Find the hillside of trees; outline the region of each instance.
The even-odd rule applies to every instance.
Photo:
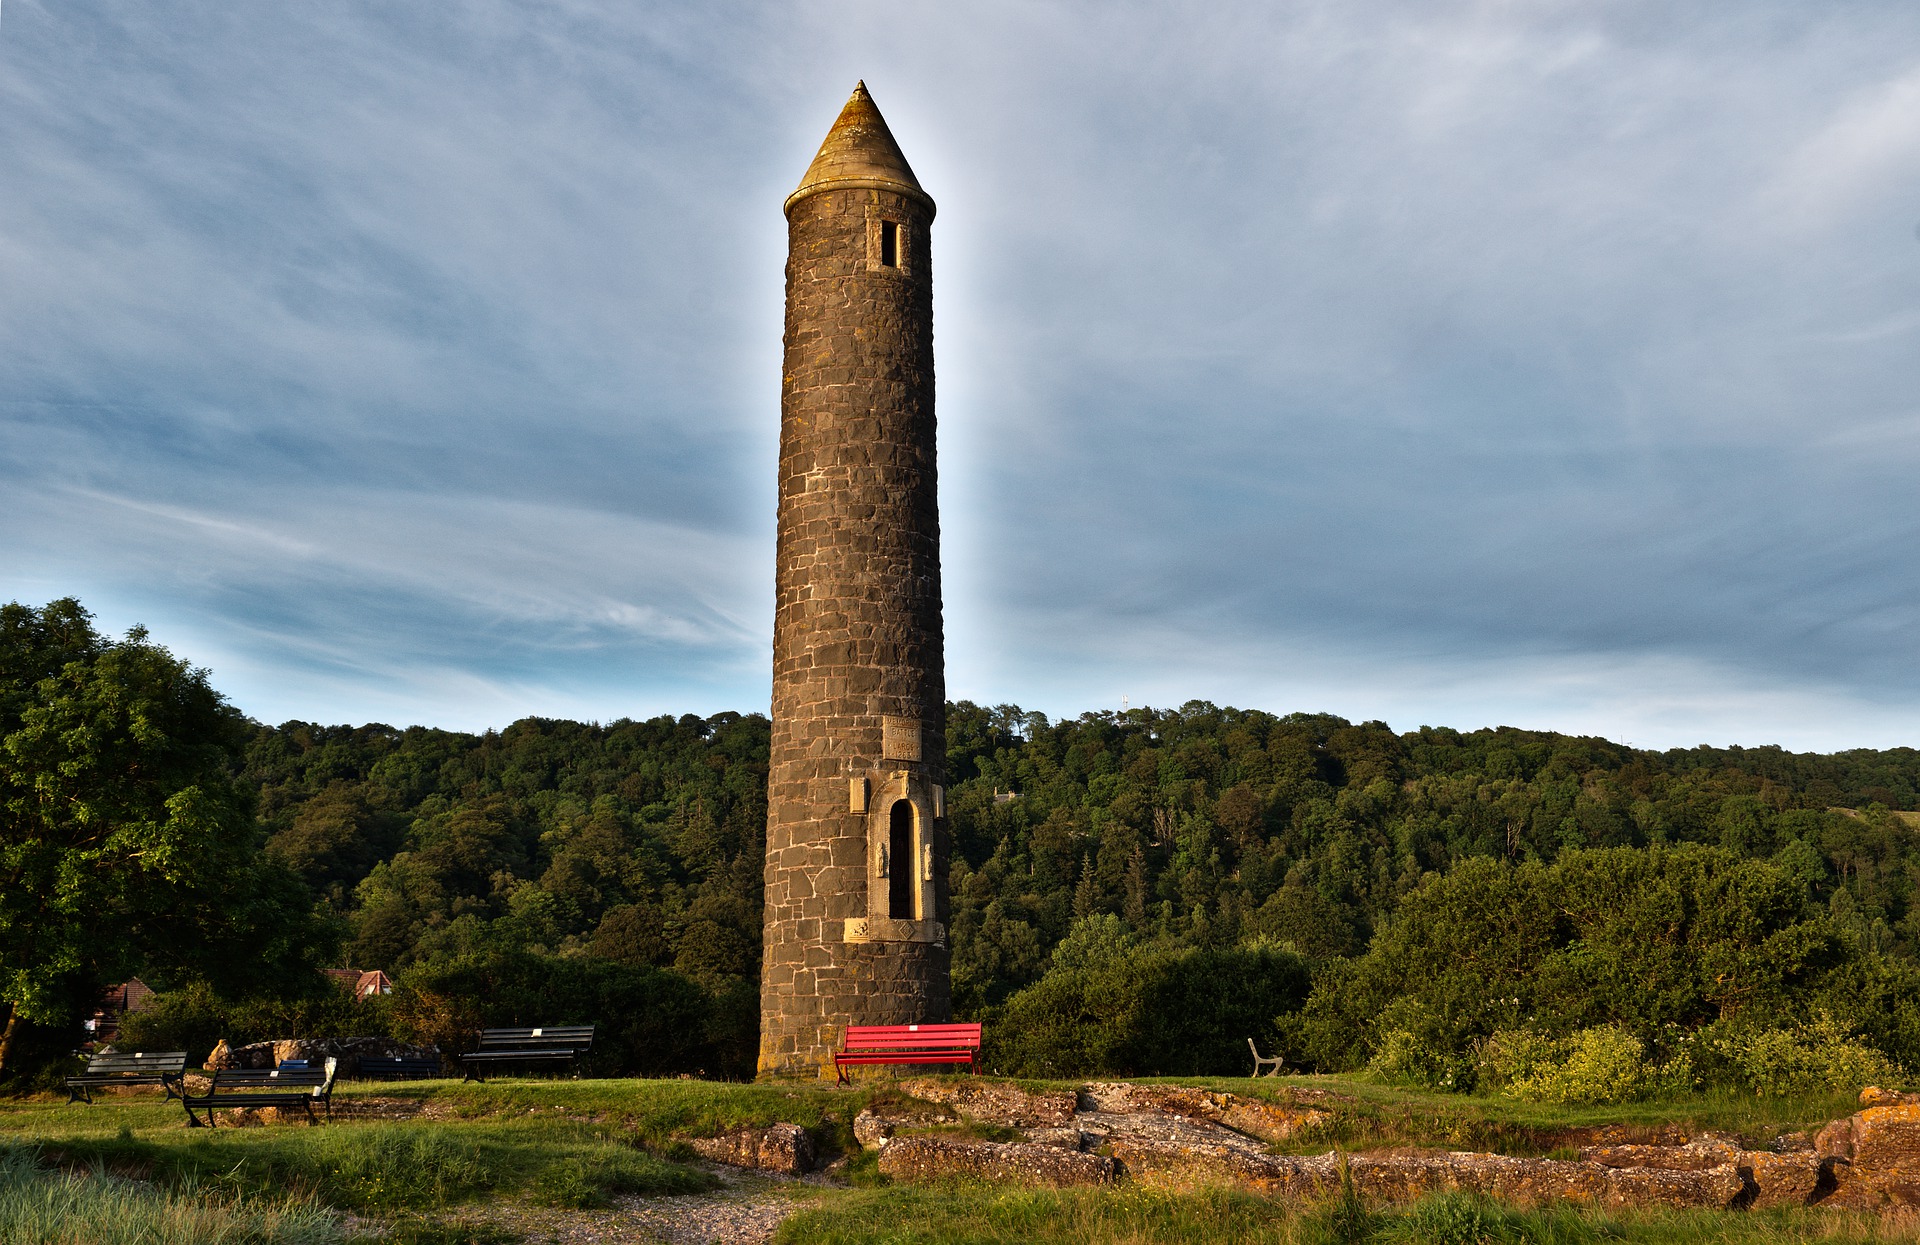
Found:
[[[1468,733],[1214,707],[1088,713],[1072,720],[964,702],[948,706],[953,982],[957,1015],[987,1020],[997,1066],[1035,1073],[1228,1071],[1247,1035],[1281,1047],[1295,1066],[1374,1070],[1462,1088],[1497,1072],[1488,1051],[1545,1051],[1589,1033],[1712,1080],[1763,1030],[1797,1033],[1920,1068],[1920,752],[1910,749],[1805,755],[1770,747],[1642,751],[1603,740],[1501,728]],[[16,886],[0,930],[20,948],[4,997],[48,1050],[69,1041],[55,1015],[136,966],[163,992],[162,1007],[136,1025],[150,1046],[350,1028],[450,1040],[476,1023],[523,1023],[609,1009],[654,1018],[608,1046],[607,1065],[751,1074],[756,1010],[768,721],[738,713],[591,724],[527,718],[497,733],[244,722],[191,669],[134,633],[121,643],[97,636],[76,601],[6,609],[0,752],[8,802],[0,866],[58,871],[65,851],[165,866],[147,898],[106,890],[69,908],[54,942],[49,909]],[[134,669],[158,697],[198,696],[214,707],[179,788],[152,785],[165,743],[130,706]],[[401,986],[384,1010],[340,1011],[317,967],[323,964],[387,970]],[[96,770],[118,807],[168,809],[121,829],[50,795]],[[143,845],[185,835],[161,857]]]
[[[1516,730],[1407,732],[1320,715],[1277,716],[1192,703],[1177,710],[1087,714],[1070,721],[962,702],[949,708],[955,1004],[973,1014],[1037,978],[1076,918],[1111,912],[1139,933],[1197,946],[1229,946],[1255,935],[1289,943],[1311,962],[1358,953],[1422,877],[1468,858],[1551,862],[1566,849],[1696,843],[1783,863],[1808,881],[1808,895],[1878,949],[1910,953],[1920,946],[1914,829],[1898,815],[1920,801],[1920,752],[1910,749],[1806,756],[1769,747],[1646,752],[1599,740]],[[425,958],[501,946],[649,962],[703,977],[757,973],[767,720],[755,714],[590,725],[528,718],[496,734],[291,723],[258,729],[245,754],[268,853],[294,868],[343,927],[347,960],[393,971]]]
[[[1408,897],[1432,908],[1436,882],[1470,860],[1502,886],[1562,887],[1538,869],[1601,869],[1609,848],[1655,863],[1660,894],[1741,868],[1740,893],[1769,895],[1749,941],[1794,930],[1814,960],[1904,968],[1920,962],[1920,852],[1907,817],[1920,801],[1920,753],[1910,749],[1805,755],[1774,748],[1642,751],[1598,739],[1508,729],[1408,731],[1321,715],[1277,716],[1198,703],[1053,722],[1039,714],[962,702],[949,707],[954,999],[959,1016],[997,1018],[1057,967],[1070,931],[1132,947],[1122,978],[1143,981],[1172,957],[1259,949],[1277,985],[1246,1006],[1298,1008],[1311,979],[1317,995],[1295,1025],[1257,1024],[1297,1065],[1358,1066],[1385,1040],[1376,1017],[1409,992],[1380,961]],[[246,751],[244,782],[257,789],[265,852],[304,878],[341,940],[340,960],[391,972],[510,955],[604,960],[673,972],[732,1002],[735,1023],[749,1025],[758,960],[767,721],[755,714],[591,724],[529,719],[488,734],[297,723],[258,728]],[[1544,1002],[1548,1018],[1701,1028],[1733,1014],[1709,989],[1649,1020],[1630,1006]],[[1454,937],[1566,945],[1590,943],[1549,898],[1524,910],[1531,931],[1493,925]],[[1431,1018],[1405,1022],[1461,1059],[1496,1023]],[[1920,1026],[1865,1012],[1849,1020],[1910,1060],[1920,1055]],[[1009,1061],[1057,1068],[1100,1058],[1001,1049]],[[1681,958],[1734,953],[1702,942]],[[1508,973],[1531,984],[1538,956]]]

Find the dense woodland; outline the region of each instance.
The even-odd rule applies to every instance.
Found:
[[[1771,896],[1746,939],[1817,936],[1827,960],[1909,966],[1920,956],[1920,851],[1904,813],[1920,804],[1920,752],[1908,749],[1803,756],[1775,748],[1639,751],[1602,740],[1515,730],[1397,732],[1322,715],[1275,716],[1200,703],[1051,722],[1042,715],[963,702],[948,709],[955,1007],[963,1017],[1022,1019],[998,1053],[1029,1070],[1155,1061],[1109,1033],[1106,1045],[1035,1048],[1033,1008],[1052,997],[1086,1025],[1152,1030],[1206,1009],[1174,995],[1159,1014],[1114,1018],[1066,987],[1059,947],[1072,931],[1132,948],[1114,972],[1137,987],[1186,954],[1204,977],[1228,976],[1233,954],[1260,954],[1270,986],[1233,1013],[1301,1061],[1328,1067],[1365,1064],[1385,1039],[1378,1016],[1404,1015],[1418,988],[1393,984],[1388,931],[1402,906],[1451,902],[1434,885],[1463,862],[1539,888],[1542,868],[1652,860],[1661,894],[1742,868],[1734,889]],[[767,721],[755,714],[589,725],[529,718],[496,735],[292,723],[257,730],[244,755],[268,853],[304,878],[341,939],[341,960],[397,972],[496,956],[587,958],[667,969],[732,1002],[735,1021],[749,1024],[757,963]],[[1540,999],[1548,1015],[1404,1022],[1453,1053],[1434,1076],[1456,1075],[1472,1043],[1500,1024],[1602,1022],[1692,1030],[1731,1018],[1738,1007],[1703,987],[1653,1019],[1619,1006]],[[1529,932],[1484,927],[1445,938],[1593,944],[1547,897]],[[1908,1060],[1920,1053],[1920,1026],[1879,1015],[1854,1020]],[[1830,1002],[1803,973],[1775,1003]],[[1509,978],[1538,990],[1539,958],[1508,965]],[[1312,980],[1322,986],[1311,1008],[1276,1028],[1274,1011],[1297,1011]],[[1693,946],[1666,921],[1683,960],[1721,953]],[[1724,901],[1691,893],[1672,902],[1712,907]],[[1029,991],[1053,968],[1060,977],[1048,991]]]
[[[1280,1047],[1296,1067],[1356,1068],[1458,1088],[1526,1076],[1582,1042],[1624,1050],[1670,1079],[1759,1083],[1766,1067],[1889,1059],[1920,1070],[1919,752],[1909,749],[1800,756],[1776,748],[1639,751],[1602,740],[1514,730],[1394,732],[1381,723],[1189,705],[1064,720],[961,702],[947,713],[954,1006],[959,1016],[989,1021],[989,1063],[1028,1073],[1235,1071],[1246,1036]],[[372,1029],[457,1046],[477,1023],[616,1022],[600,1057],[605,1070],[752,1072],[769,723],[757,714],[589,724],[530,719],[482,736],[429,729],[246,723],[193,669],[135,633],[113,642],[71,600],[0,611],[0,940],[8,1042],[58,1053],[98,987],[136,969],[164,991],[161,1007],[129,1024],[146,1046]],[[316,970],[326,965],[387,969],[400,988],[378,1007],[346,1004]]]

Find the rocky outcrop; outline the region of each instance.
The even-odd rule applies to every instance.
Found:
[[[1920,1205],[1920,1102],[1871,1106],[1847,1118],[1827,1125],[1815,1137],[1815,1153],[1824,1161],[1835,1190],[1825,1201],[1836,1206],[1863,1209]]]
[[[1907,1105],[1920,1104],[1920,1093],[1890,1091],[1877,1087],[1867,1087],[1861,1091],[1860,1104],[1863,1108],[1878,1106]]]
[[[855,1139],[865,1150],[878,1150],[895,1135],[900,1122],[869,1109],[861,1111],[852,1121],[852,1131]]]
[[[1589,1162],[1522,1158],[1480,1153],[1406,1152],[1352,1156],[1348,1161],[1355,1187],[1367,1199],[1388,1202],[1409,1202],[1440,1193],[1467,1192],[1522,1205],[1575,1204],[1608,1207],[1687,1207],[1728,1208],[1741,1203],[1747,1183],[1731,1163],[1702,1169],[1612,1168]],[[1338,1156],[1279,1156],[1233,1147],[1194,1147],[1132,1135],[1109,1143],[1124,1177],[1148,1184],[1177,1187],[1209,1183],[1235,1183],[1276,1197],[1305,1198],[1329,1196],[1339,1188]]]
[[[1731,1166],[1745,1184],[1736,1205],[1761,1208],[1809,1204],[1821,1187],[1822,1162],[1811,1149],[1789,1149],[1783,1152],[1746,1150],[1737,1137],[1710,1133],[1697,1136],[1682,1146],[1633,1144],[1585,1148],[1580,1152],[1583,1160],[1616,1169],[1662,1170],[1680,1172],[1704,1172]]]
[[[901,1082],[903,1092],[921,1100],[949,1106],[969,1120],[1016,1128],[1065,1126],[1071,1124],[1078,1106],[1078,1096],[1073,1090],[1030,1091],[1013,1084],[973,1078],[950,1079],[923,1078]]]
[[[954,1176],[1030,1186],[1062,1187],[1111,1184],[1117,1171],[1113,1158],[1034,1143],[1002,1143],[934,1137],[901,1137],[893,1139],[879,1152],[879,1170],[889,1178],[905,1182],[919,1182]]]
[[[1081,1109],[1112,1115],[1153,1113],[1208,1121],[1269,1142],[1287,1141],[1306,1128],[1331,1122],[1333,1096],[1320,1091],[1305,1091],[1302,1096],[1327,1105],[1287,1105],[1216,1091],[1178,1086],[1119,1083],[1093,1083],[1084,1088],[1079,1095]]]
[[[813,1170],[815,1162],[815,1149],[811,1135],[798,1125],[777,1123],[765,1129],[746,1129],[711,1138],[694,1139],[688,1143],[702,1157],[732,1166],[793,1176]]]

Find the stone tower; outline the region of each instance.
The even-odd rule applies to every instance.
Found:
[[[950,1011],[944,776],[944,668],[937,511],[929,227],[936,213],[862,83],[855,90],[784,209],[789,223],[780,461],[760,1073],[817,1075],[829,1066],[845,1025],[946,1021]]]

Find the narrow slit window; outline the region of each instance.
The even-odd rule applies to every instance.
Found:
[[[888,853],[889,863],[888,915],[891,919],[914,920],[914,882],[917,871],[913,839],[913,809],[910,801],[898,800],[890,808]]]
[[[880,265],[887,267],[899,267],[899,226],[893,221],[882,221],[880,225]]]

